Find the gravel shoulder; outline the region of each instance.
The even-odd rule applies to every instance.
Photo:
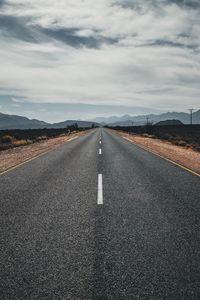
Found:
[[[162,156],[166,158],[184,166],[185,167],[190,169],[199,174],[200,174],[200,153],[190,148],[186,148],[179,146],[174,145],[169,142],[158,139],[148,138],[119,131],[112,130],[112,132],[121,136],[137,144],[149,149]]]
[[[10,149],[4,151],[0,151],[0,174],[18,165],[36,157],[41,155],[58,147],[68,141],[86,133],[87,131],[83,131],[85,132],[80,132],[72,134],[71,134],[67,136],[58,137],[43,141],[29,145],[25,146],[22,146]]]

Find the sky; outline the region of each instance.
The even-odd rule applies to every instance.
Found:
[[[158,113],[166,111],[185,111],[189,108],[200,108],[200,0],[194,0],[57,0],[0,0],[0,112],[24,115],[31,118],[37,118],[52,122],[67,119],[90,119],[96,116],[121,115],[128,113],[133,115],[147,113]]]

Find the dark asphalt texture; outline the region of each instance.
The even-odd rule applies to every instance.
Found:
[[[0,299],[53,299],[173,299],[200,299],[200,178],[142,149],[105,129],[97,129],[68,143],[0,177]],[[103,174],[103,205],[97,205],[98,173]],[[100,132],[102,132],[102,155],[98,154]]]

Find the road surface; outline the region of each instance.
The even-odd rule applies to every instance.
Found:
[[[0,183],[0,299],[132,299],[200,299],[200,178],[138,147],[105,129],[97,129],[63,145],[53,151],[1,176]]]

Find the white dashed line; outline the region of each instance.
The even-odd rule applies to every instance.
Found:
[[[102,153],[102,149],[99,149],[99,155],[103,154]]]
[[[102,205],[103,203],[103,185],[102,178],[102,174],[98,174],[98,188],[97,203],[98,205]]]
[[[98,142],[101,144],[101,141]]]

